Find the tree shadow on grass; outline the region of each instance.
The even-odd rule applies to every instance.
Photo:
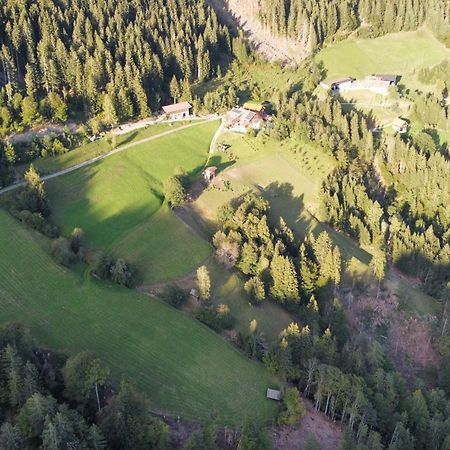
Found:
[[[312,214],[306,209],[304,201],[304,195],[295,196],[292,184],[286,183],[273,182],[264,188],[258,187],[261,194],[270,204],[269,219],[277,226],[281,215],[286,222],[292,229],[298,240],[302,240],[311,232],[316,238],[322,231],[326,231],[335,245],[339,247],[344,261],[348,264],[354,257],[365,265],[369,264],[372,257],[369,253],[363,250],[352,240],[343,234],[338,232],[327,224],[321,222]]]
[[[138,134],[138,132],[136,131],[132,131],[134,132],[128,133],[125,135],[125,139],[121,140],[119,140],[120,142],[121,143],[117,146],[122,146],[127,144],[135,140]]]

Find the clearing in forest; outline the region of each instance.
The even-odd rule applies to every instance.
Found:
[[[219,423],[226,424],[242,423],[248,415],[264,421],[271,421],[277,406],[265,399],[265,391],[273,380],[264,368],[242,356],[238,351],[206,327],[183,313],[154,298],[150,298],[133,291],[87,277],[57,265],[48,253],[49,242],[44,238],[20,224],[4,211],[0,209],[0,241],[2,245],[2,257],[0,261],[0,323],[19,322],[29,326],[42,346],[71,353],[88,350],[94,352],[111,367],[116,382],[124,375],[135,382],[148,395],[154,411],[181,416],[186,419],[204,421],[216,412]]]
[[[207,160],[209,145],[218,123],[214,121],[188,128],[139,145],[71,173],[46,182],[46,187],[52,210],[52,219],[68,234],[75,226],[83,229],[90,244],[98,248],[107,250],[136,264],[142,277],[142,283],[151,283],[170,280],[187,274],[204,261],[210,253],[209,244],[194,234],[178,219],[171,212],[164,202],[163,183],[180,168],[192,176],[199,173]]]
[[[433,66],[450,57],[450,51],[426,29],[415,31],[390,34],[374,39],[358,39],[352,37],[323,49],[314,57],[317,62],[322,62],[326,71],[327,80],[351,76],[359,79],[374,73],[384,73],[402,75],[400,83],[412,88],[416,87],[418,82],[416,76],[419,69]]]

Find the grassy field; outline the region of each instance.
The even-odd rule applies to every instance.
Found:
[[[111,251],[137,265],[146,284],[180,277],[197,267],[211,253],[208,243],[196,236],[163,205],[163,184],[179,167],[192,175],[198,173],[205,164],[211,139],[219,124],[210,121],[134,147],[64,176],[48,181],[46,187],[53,213],[53,220],[67,233],[75,227],[82,227],[91,245]]]
[[[450,51],[427,30],[423,29],[418,31],[392,34],[369,40],[351,38],[325,48],[318,53],[315,58],[317,62],[322,62],[327,72],[326,79],[332,79],[347,76],[359,78],[375,73],[393,73],[402,75],[401,83],[413,88],[417,81],[415,75],[418,70],[424,67],[429,67],[437,64],[443,60],[450,57]]]
[[[85,144],[67,153],[53,157],[38,159],[33,162],[36,168],[43,174],[54,172],[60,170],[76,165],[93,158],[110,152],[113,148],[112,143],[113,138],[111,137],[105,137],[99,140]],[[181,122],[154,124],[126,134],[115,137],[115,147],[126,144],[156,135],[160,133],[181,127],[186,125],[190,122]],[[18,169],[24,171],[28,165]]]
[[[0,240],[2,244],[2,254],[0,260],[0,323],[19,321],[31,327],[33,333],[43,345],[70,353],[87,350],[95,352],[109,364],[117,381],[123,375],[129,376],[150,398],[153,409],[164,413],[179,414],[186,418],[205,420],[211,413],[217,412],[220,423],[232,424],[244,420],[247,415],[269,421],[275,410],[275,405],[265,399],[265,389],[273,382],[264,368],[248,360],[221,338],[193,319],[155,299],[83,276],[58,266],[46,253],[47,241],[20,225],[5,212],[0,209]]]

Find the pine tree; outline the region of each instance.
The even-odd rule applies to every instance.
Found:
[[[277,248],[275,252],[270,265],[270,273],[272,280],[270,291],[271,296],[276,300],[281,302],[290,301],[298,301],[299,297],[298,284],[297,275],[292,261],[289,257],[280,255]]]
[[[173,102],[176,103],[178,98],[181,96],[181,91],[178,80],[177,79],[174,74],[170,83],[170,93],[173,99]]]

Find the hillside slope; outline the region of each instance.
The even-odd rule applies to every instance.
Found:
[[[134,292],[78,275],[57,265],[46,252],[47,241],[20,225],[4,211],[0,210],[0,238],[2,253],[0,260],[0,323],[20,322],[28,326],[44,346],[72,353],[88,350],[93,351],[110,366],[116,381],[125,375],[135,382],[149,397],[154,410],[194,420],[205,420],[216,411],[219,422],[230,424],[240,423],[250,414],[264,420],[271,420],[275,407],[265,399],[265,389],[271,384],[271,378],[263,368],[248,360],[213,332],[184,314],[159,301]]]
[[[270,61],[280,61],[291,64],[301,62],[307,55],[307,47],[302,43],[295,39],[277,36],[264,27],[258,19],[260,6],[258,0],[206,0],[214,9],[223,22],[235,28],[238,27],[243,31],[250,44]]]

